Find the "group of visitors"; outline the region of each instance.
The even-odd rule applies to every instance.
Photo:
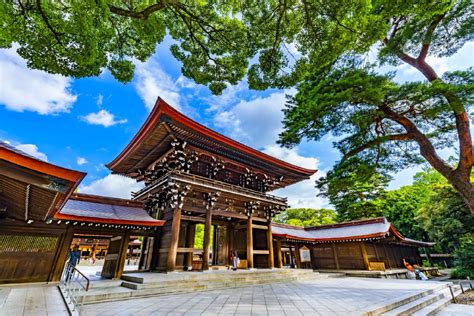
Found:
[[[405,258],[404,257],[403,262],[405,266],[408,271],[408,277],[411,279],[423,280],[422,281],[428,280],[428,278],[424,273],[420,271],[419,266],[415,264],[415,265],[412,266],[411,264],[407,262]]]

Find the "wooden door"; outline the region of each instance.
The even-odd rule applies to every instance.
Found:
[[[118,274],[119,270],[121,270],[120,263],[122,266],[124,262],[120,262],[121,257],[121,253],[123,246],[123,236],[116,236],[111,238],[109,244],[102,271],[101,276],[105,278],[114,278],[119,277]]]

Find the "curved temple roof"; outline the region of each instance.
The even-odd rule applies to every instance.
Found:
[[[28,220],[43,220],[54,215],[63,205],[85,176],[85,173],[61,167],[38,159],[24,152],[19,150],[7,143],[0,141],[0,207],[7,210],[8,216]]]
[[[378,218],[334,224],[309,227],[293,226],[284,224],[272,223],[272,230],[273,236],[288,239],[316,242],[347,241],[361,239],[383,238],[393,236],[401,242],[423,247],[429,247],[434,245],[434,243],[413,240],[405,237],[397,231],[392,224],[383,218]]]
[[[153,219],[143,208],[142,203],[135,201],[123,199],[113,198],[84,194],[75,193],[71,197],[60,211],[56,214],[55,218],[62,220],[80,221],[109,224],[145,226],[162,226],[166,221]]]
[[[111,162],[106,166],[115,173],[124,174],[133,177],[139,168],[143,168],[155,160],[159,157],[159,150],[156,149],[165,138],[163,135],[167,135],[172,132],[177,133],[181,133],[190,137],[196,142],[201,142],[209,147],[209,141],[216,145],[216,151],[219,145],[220,150],[224,149],[237,154],[248,163],[258,161],[272,169],[278,174],[282,175],[286,178],[293,178],[286,185],[308,178],[317,171],[297,166],[286,162],[266,154],[240,143],[214,131],[192,120],[179,112],[168,104],[163,99],[158,98],[155,106],[146,121],[138,132],[122,152]],[[171,130],[169,126],[159,128],[165,122],[174,126],[176,130]]]

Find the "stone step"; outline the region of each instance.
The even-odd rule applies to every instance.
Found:
[[[121,279],[127,281],[138,283],[144,283],[169,281],[188,280],[207,279],[205,280],[216,279],[220,279],[223,277],[229,278],[234,277],[250,276],[254,278],[265,278],[269,276],[274,276],[276,272],[281,275],[292,275],[296,274],[301,275],[313,275],[318,273],[311,270],[303,270],[305,269],[297,270],[284,269],[282,270],[257,270],[222,271],[202,272],[185,272],[161,273],[149,274],[151,273],[129,274],[124,274]]]
[[[370,316],[377,315],[382,315],[398,308],[404,305],[410,304],[410,303],[443,290],[447,289],[449,283],[441,283],[440,285],[434,288],[412,295],[399,299],[399,298],[395,300],[384,303],[377,308],[371,311],[365,314]]]
[[[210,286],[215,284],[220,287],[226,287],[232,284],[234,286],[244,286],[249,284],[260,283],[260,282],[267,283],[282,281],[286,281],[309,280],[317,277],[317,275],[312,276],[312,275],[276,275],[271,278],[258,276],[252,277],[253,276],[233,277],[225,277],[218,279],[204,279],[190,280],[168,281],[157,282],[137,283],[124,281],[121,286],[137,290],[150,288],[171,287],[183,287],[183,288],[195,286]]]
[[[452,303],[452,297],[450,293],[446,296],[448,297],[443,298],[432,304],[428,306],[427,306],[413,314],[415,316],[424,316],[426,315],[431,316],[435,315],[445,307],[450,304]],[[454,296],[456,297],[462,293],[460,289],[454,290],[454,286],[453,288]]]
[[[172,274],[160,275],[150,274],[146,277],[142,275],[141,278],[137,275],[124,278],[128,280],[137,280],[141,282],[122,281],[121,287],[111,288],[93,288],[87,292],[84,300],[85,304],[91,304],[101,302],[121,300],[142,297],[204,291],[272,283],[302,281],[308,280],[320,277],[318,273],[313,273],[312,270],[281,270],[258,272],[254,271],[234,273],[230,271],[226,273],[218,273],[218,278],[212,273],[201,273],[196,276],[189,274],[176,276]]]
[[[423,315],[427,315],[426,310],[430,309],[431,306],[438,304],[439,301],[446,302],[451,300],[451,295],[449,287],[445,287],[447,288],[440,289],[431,294],[421,297],[408,303],[391,310],[383,315],[389,316],[395,315],[400,316],[415,315],[413,314]],[[455,293],[460,292],[460,286],[453,286],[453,290]]]
[[[411,315],[427,306],[432,304],[446,297],[450,296],[449,288],[445,288],[441,290],[433,293],[419,298],[406,304],[402,305],[383,314],[385,316],[395,316],[393,315],[402,316]]]

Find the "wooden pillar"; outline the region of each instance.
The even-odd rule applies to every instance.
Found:
[[[115,278],[119,279],[122,275],[124,268],[125,262],[127,258],[127,254],[128,246],[130,239],[130,233],[128,230],[122,237],[122,241],[118,255],[118,259],[114,278]]]
[[[389,269],[393,268],[392,267],[391,264],[390,260],[391,261],[389,256],[388,253],[387,249],[385,244],[382,244],[384,251],[385,256],[388,264]]]
[[[272,228],[270,220],[268,223],[267,236],[267,247],[269,252],[268,255],[268,268],[273,269],[274,267],[274,256],[273,245]]]
[[[337,252],[336,245],[334,244],[330,245],[332,246],[333,254],[336,267],[337,270],[341,269],[340,268]]]
[[[227,259],[228,265],[232,265],[232,262],[230,254],[234,249],[235,251],[234,244],[234,226],[231,222],[227,227],[228,231],[227,230],[228,238],[228,250]]]
[[[276,240],[276,244],[277,260],[277,268],[282,268],[283,265],[282,260],[281,242],[281,239],[277,238]]]
[[[211,236],[210,236],[212,217],[212,210],[208,209],[206,213],[205,226],[204,230],[203,251],[203,256],[202,269],[205,270],[209,270],[209,248],[210,240]]]
[[[56,253],[53,266],[49,276],[47,280],[54,282],[60,280],[69,252],[74,235],[74,230],[73,226],[68,226],[65,233],[61,236],[59,245],[57,249],[57,253]]]
[[[299,246],[296,242],[295,247],[295,254],[296,268],[301,268],[301,264],[299,250]]]
[[[370,269],[369,265],[369,261],[366,249],[365,244],[362,240],[360,243],[360,247],[364,263],[365,269],[368,270]]]
[[[186,248],[194,248],[195,230],[196,225],[193,223],[188,223],[186,235]],[[186,255],[186,265],[188,269],[192,268],[193,254],[193,252],[188,252]]]
[[[180,232],[181,218],[181,208],[178,207],[174,209],[172,222],[171,235],[171,239],[170,246],[168,250],[167,265],[167,271],[174,271],[176,268],[176,261],[178,244]]]
[[[253,240],[252,223],[252,219],[251,215],[250,215],[247,220],[247,268],[251,269],[254,267],[253,262]]]

